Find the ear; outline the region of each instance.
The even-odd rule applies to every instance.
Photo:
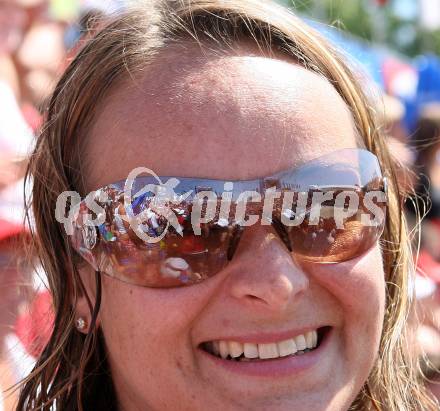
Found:
[[[79,275],[78,294],[75,304],[75,325],[78,331],[84,334],[89,332],[93,319],[93,311],[95,308],[97,300],[99,304],[100,296],[100,290],[101,274],[95,272],[91,266],[87,264],[86,266],[82,266],[78,271]],[[96,319],[95,328],[99,327],[99,312]]]

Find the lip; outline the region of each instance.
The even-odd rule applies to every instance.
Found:
[[[254,377],[263,377],[267,378],[280,377],[285,377],[305,372],[317,367],[326,356],[326,352],[328,348],[333,335],[333,327],[330,327],[325,333],[320,345],[312,351],[302,355],[282,357],[279,358],[248,362],[239,362],[230,360],[222,359],[206,352],[200,345],[199,348],[200,354],[216,367],[220,367],[230,373],[244,375]],[[246,336],[246,341],[250,341]]]

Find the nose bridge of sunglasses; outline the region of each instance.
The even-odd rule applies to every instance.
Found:
[[[227,255],[230,262],[239,250],[249,249],[254,253],[256,252],[261,253],[265,248],[268,245],[275,241],[281,244],[290,253],[292,249],[289,237],[285,229],[277,218],[273,220],[271,225],[265,225],[257,224],[245,227],[237,225],[234,230],[229,242]]]

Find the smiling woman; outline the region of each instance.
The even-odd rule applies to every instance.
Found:
[[[28,172],[33,181],[32,211],[35,217],[36,245],[52,291],[56,318],[53,333],[33,372],[23,383],[18,410],[204,410],[436,410],[436,406],[418,382],[415,363],[409,350],[406,320],[410,310],[411,259],[394,164],[387,151],[368,100],[344,62],[344,58],[299,19],[280,6],[255,0],[166,0],[142,3],[99,25],[99,31],[87,41],[56,87]],[[303,187],[323,197],[323,214],[315,216],[311,206],[299,226],[291,222],[293,211],[285,207],[251,226],[217,214],[194,230],[186,213],[195,204],[193,198],[171,212],[181,227],[164,233],[165,219],[140,195],[127,205],[120,183],[135,167],[147,167],[160,176],[169,176],[209,192],[216,185],[227,191],[230,183],[267,185],[284,192],[290,187]],[[385,195],[387,214],[370,226],[355,212],[336,227],[329,211],[338,206],[325,198],[325,190],[339,188],[367,196],[373,189]],[[98,228],[77,220],[68,234],[54,217],[58,197],[64,191],[86,194],[94,190],[103,211]],[[133,224],[132,212],[144,213],[146,224]],[[143,241],[142,232],[160,238],[161,242]],[[299,200],[300,191],[290,198]]]

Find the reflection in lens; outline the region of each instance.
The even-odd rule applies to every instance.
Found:
[[[167,278],[177,278],[182,275],[186,275],[186,272],[191,270],[188,264],[184,259],[175,257],[173,258],[167,258],[162,264],[160,271],[163,276]]]

